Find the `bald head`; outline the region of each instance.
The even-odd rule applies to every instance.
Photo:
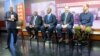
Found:
[[[11,13],[12,11],[13,13],[13,7],[11,6],[9,8]]]
[[[65,12],[69,12],[70,7],[67,6],[63,9],[65,9]]]
[[[38,14],[37,10],[36,12],[35,10],[33,13],[33,16],[37,16]]]
[[[51,13],[52,9],[50,8],[47,9],[47,14]]]
[[[88,4],[84,4],[83,7],[83,12],[84,12],[88,11],[89,7],[89,5]]]

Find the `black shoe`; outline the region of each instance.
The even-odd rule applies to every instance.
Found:
[[[60,38],[58,42],[62,42],[63,38]]]
[[[7,47],[4,49],[9,49],[11,47]]]
[[[46,42],[46,38],[45,38],[41,40],[44,42]]]
[[[33,36],[32,34],[30,37],[30,41],[33,37]]]
[[[17,43],[14,43],[14,46],[17,46]]]
[[[38,39],[37,36],[34,36],[34,39]]]

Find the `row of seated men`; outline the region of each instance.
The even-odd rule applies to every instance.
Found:
[[[52,9],[50,8],[47,9],[47,13],[43,19],[41,16],[40,17],[36,11],[35,11],[32,16],[30,21],[29,26],[26,27],[28,34],[29,32],[30,38],[30,40],[33,36],[33,32],[32,32],[33,30],[35,34],[34,34],[35,36],[33,37],[38,38],[38,31],[41,31],[42,33],[42,37],[43,41],[46,41],[48,38],[49,42],[51,40],[51,36],[52,36],[54,29],[57,33],[57,37],[59,41],[59,42],[63,41],[63,38],[60,36],[62,36],[62,32],[63,30],[67,32],[66,35],[70,38],[68,39],[72,39],[73,35],[73,31],[72,33],[74,23],[74,19],[73,15],[70,11],[69,9],[71,8],[67,6],[66,8],[65,6],[65,12],[61,14],[60,20],[61,19],[59,23],[58,24],[57,19],[55,15],[53,14],[52,13]],[[89,12],[89,6],[90,5],[86,4],[84,5],[83,6],[83,12],[80,14],[78,22],[79,26],[75,27],[74,30],[75,31],[77,36],[82,38],[78,38],[81,39],[83,38],[80,36],[84,36],[84,33],[86,36],[86,34],[91,32],[91,27],[93,24],[93,14]],[[5,15],[5,21],[8,23],[6,23],[7,25],[6,26],[8,34],[7,44],[7,48],[11,47],[10,46],[11,39],[11,35],[13,35],[14,43],[14,45],[16,45],[17,39],[17,31],[16,29],[17,25],[18,17],[17,13],[13,11],[13,7],[10,7],[10,11],[6,12]],[[68,42],[67,39],[66,37],[64,41],[67,42]],[[47,36],[46,31],[48,31],[48,35]]]
[[[47,15],[45,15],[45,16],[42,21],[42,17],[38,15],[39,14],[35,11],[31,17],[31,19],[29,24],[30,25],[26,27],[26,29],[30,36],[30,39],[33,38],[34,35],[34,38],[37,38],[38,36],[38,31],[41,31],[43,36],[42,37],[42,38],[44,42],[47,38],[50,42],[51,38],[52,35],[54,30],[57,32],[57,37],[59,40],[59,42],[63,41],[68,42],[68,38],[69,39],[73,38],[73,30],[72,32],[74,23],[74,18],[72,13],[70,13],[70,7],[66,6],[68,7],[65,7],[65,12],[61,14],[60,20],[61,19],[59,23],[58,23],[55,15],[53,14],[52,13],[52,9],[50,8],[47,9]],[[91,27],[93,23],[93,14],[89,12],[89,6],[90,5],[87,4],[83,5],[83,12],[80,14],[78,22],[79,26],[75,27],[74,30],[75,31],[77,36],[80,37],[81,37],[80,40],[81,38],[82,40],[82,36],[86,36],[84,35],[85,34],[91,33]],[[62,36],[62,32],[63,30],[67,32],[66,35],[69,37],[64,39],[66,40],[63,40]],[[47,36],[46,31],[48,31],[48,35]],[[32,33],[33,30],[35,34],[33,35],[33,31]],[[81,33],[85,33],[83,34]]]

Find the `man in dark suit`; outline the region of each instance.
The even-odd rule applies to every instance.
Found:
[[[26,29],[31,37],[30,39],[32,39],[33,37],[33,32],[32,31],[34,30],[35,35],[34,33],[34,38],[36,38],[37,38],[38,34],[38,30],[41,30],[41,27],[43,23],[41,15],[40,17],[36,11],[35,11],[32,16],[30,21],[29,26],[26,27]]]
[[[8,35],[7,46],[8,44],[7,48],[11,47],[10,46],[11,38],[11,34],[13,34],[14,44],[16,44],[17,38],[17,30],[16,29],[17,25],[18,17],[17,13],[13,11],[13,7],[10,7],[10,11],[6,12],[5,16],[5,20],[7,23],[6,27],[7,29]]]
[[[58,37],[60,43],[63,39],[62,37],[61,39],[62,35],[62,30],[64,29],[66,31],[69,38],[72,38],[72,30],[74,22],[73,15],[73,14],[69,12],[69,7],[65,7],[65,12],[61,14],[61,19],[60,24],[57,24],[57,35],[60,35],[58,36],[59,38]],[[68,39],[65,38],[65,42],[68,42]]]
[[[47,11],[47,15],[45,15],[44,20],[44,25],[42,27],[43,40],[45,41],[47,37],[48,37],[49,42],[51,40],[51,36],[56,25],[57,19],[56,21],[56,16],[50,12],[53,10],[50,8],[48,8]],[[48,36],[46,34],[46,31],[48,31]]]

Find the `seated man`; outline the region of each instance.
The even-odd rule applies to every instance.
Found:
[[[61,21],[59,25],[57,25],[57,35],[60,35],[58,36],[59,38],[58,37],[59,41],[60,42],[64,39],[60,37],[62,37],[62,30],[65,29],[63,30],[67,32],[67,36],[70,38],[72,38],[73,34],[72,36],[72,30],[74,22],[73,18],[73,14],[69,12],[69,7],[65,7],[65,12],[61,14]],[[68,39],[66,37],[64,41],[67,43],[68,43]]]
[[[81,41],[85,38],[86,40],[85,35],[87,38],[86,34],[90,34],[91,32],[91,27],[93,24],[93,14],[89,12],[88,8],[89,10],[89,5],[87,4],[86,3],[83,7],[83,13],[80,14],[79,19],[79,26],[75,27],[76,36],[77,36],[79,41]]]
[[[33,38],[33,31],[32,33],[33,29],[35,34],[34,35],[35,38],[37,38],[38,34],[38,30],[41,30],[41,27],[43,23],[41,15],[40,17],[36,11],[35,11],[32,16],[30,21],[29,26],[26,27],[26,29],[31,37],[30,39]]]
[[[56,16],[51,13],[52,9],[50,8],[48,8],[47,11],[47,15],[45,15],[44,20],[44,24],[42,28],[43,40],[44,41],[45,41],[47,37],[48,37],[48,38],[49,42],[51,40],[51,36],[56,25],[57,19],[56,21]],[[48,36],[46,34],[46,31],[48,31]]]

